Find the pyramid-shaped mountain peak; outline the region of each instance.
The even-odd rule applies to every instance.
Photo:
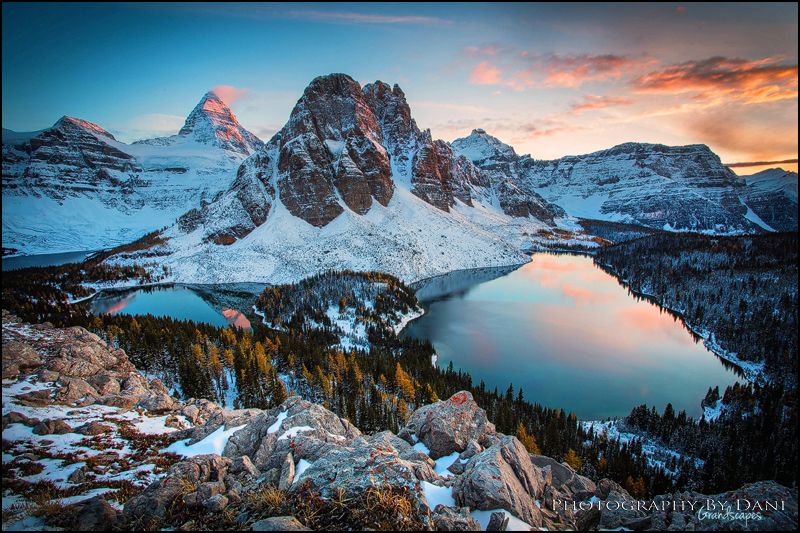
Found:
[[[211,90],[206,93],[188,116],[184,125],[178,133],[179,138],[192,136],[196,141],[217,146],[224,149],[248,155],[253,153],[263,146],[263,142],[254,135],[241,126],[230,108]]]

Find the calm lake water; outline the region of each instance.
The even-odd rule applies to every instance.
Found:
[[[2,271],[37,266],[53,266],[73,262],[81,262],[88,256],[94,253],[94,251],[77,251],[75,252],[70,252],[51,254],[45,254],[4,258],[2,260]]]
[[[452,361],[455,368],[469,372],[477,385],[482,378],[488,388],[504,392],[513,382],[515,396],[521,386],[526,400],[550,407],[560,407],[589,420],[628,415],[633,407],[645,404],[662,412],[668,403],[696,418],[701,412],[700,403],[710,386],[725,387],[743,379],[724,367],[720,359],[695,340],[688,330],[671,315],[645,300],[637,300],[613,277],[596,267],[590,257],[579,255],[533,254],[533,261],[515,270],[457,272],[416,285],[418,297],[429,312],[407,326],[403,334],[432,341],[439,357],[438,365],[445,367]]]
[[[250,320],[256,318],[250,309],[263,285],[252,287],[241,287],[248,284],[235,284],[235,286],[187,286],[177,285],[157,286],[141,289],[113,291],[104,291],[84,304],[93,314],[112,314],[116,313],[137,314],[152,314],[156,316],[169,316],[173,318],[207,323],[219,327],[227,327],[230,323],[237,327],[250,328]]]

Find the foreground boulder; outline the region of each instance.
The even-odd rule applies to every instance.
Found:
[[[464,473],[457,477],[453,485],[453,496],[457,505],[482,510],[505,509],[518,518],[537,528],[542,525],[542,514],[533,499],[540,497],[544,490],[542,473],[531,464],[528,452],[516,437],[503,436],[500,441],[470,459],[465,468]]]
[[[410,416],[406,425],[398,435],[412,444],[417,441],[422,442],[430,451],[430,457],[435,460],[453,453],[465,451],[469,442],[474,440],[479,442],[487,435],[495,432],[495,426],[488,421],[485,411],[478,406],[469,392],[463,391],[454,395],[446,401],[421,407]]]

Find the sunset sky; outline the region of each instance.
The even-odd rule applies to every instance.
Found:
[[[2,3],[2,127],[18,131],[44,130],[64,114],[94,122],[124,142],[176,133],[204,93],[213,87],[245,127],[266,141],[283,126],[304,88],[317,76],[342,71],[363,84],[379,80],[402,87],[420,129],[430,128],[433,136],[450,142],[479,128],[539,160],[587,153],[631,141],[676,145],[707,143],[725,163],[794,161],[733,169],[742,176],[772,166],[798,171],[798,3],[481,4],[28,4]]]

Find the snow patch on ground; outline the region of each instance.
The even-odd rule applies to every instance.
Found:
[[[176,442],[169,446],[165,451],[180,454],[189,457],[206,454],[216,454],[221,455],[230,437],[237,431],[245,427],[247,425],[241,425],[226,430],[224,426],[222,426],[212,433],[200,441],[192,445],[187,445],[191,439]]]

